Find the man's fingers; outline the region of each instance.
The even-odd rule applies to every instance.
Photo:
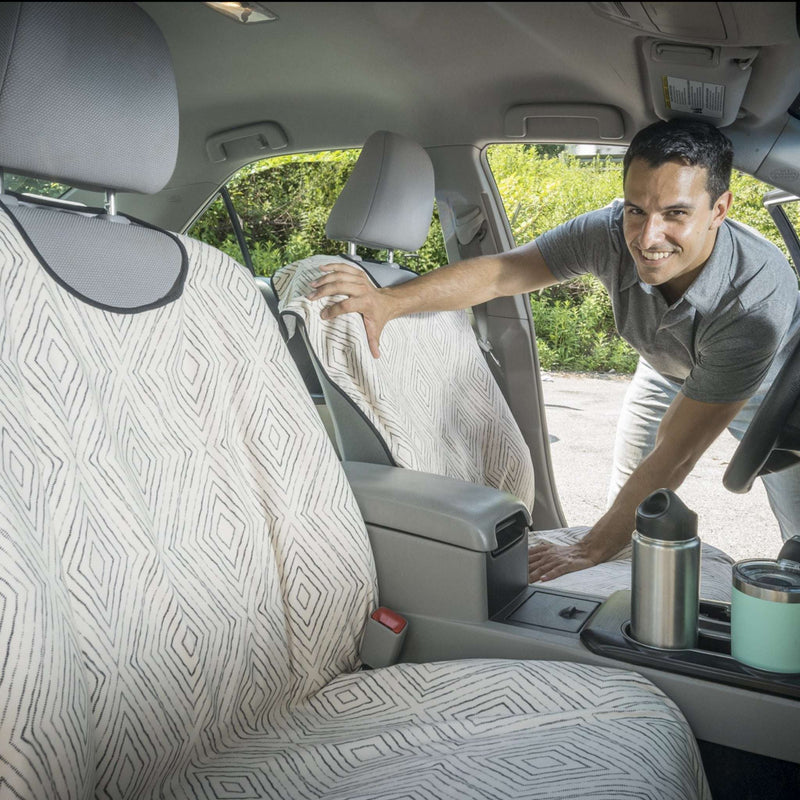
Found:
[[[363,282],[367,280],[364,271],[353,266],[340,263],[333,263],[325,265],[320,268],[321,276],[312,281],[310,285],[314,288],[324,285],[333,281],[344,279],[356,279]]]
[[[376,359],[380,357],[379,343],[381,328],[371,320],[365,317],[363,318],[369,346],[372,356]]]
[[[343,273],[348,273],[356,275],[362,275],[364,274],[363,270],[352,265],[341,262],[331,262],[333,263],[326,264],[320,267],[320,271],[324,273],[338,272]]]
[[[331,320],[340,315],[350,313],[355,310],[349,296],[347,299],[332,303],[331,303],[323,308],[320,313],[320,317],[325,320]]]
[[[558,572],[563,563],[559,559],[552,557],[548,557],[547,559],[529,563],[529,580],[533,581],[545,579],[556,576],[555,573],[562,574],[562,572]]]
[[[342,275],[339,273],[334,273],[315,282],[312,285],[312,291],[308,293],[308,298],[313,300],[328,296],[341,295],[356,296],[362,294],[370,287],[361,279],[356,276]]]
[[[344,295],[345,299],[330,303],[320,311],[320,317],[324,320],[330,320],[347,313],[357,312],[362,315],[370,351],[374,358],[380,358],[379,341],[384,322],[375,321],[382,318],[378,301],[379,291],[361,269],[335,261],[320,268],[322,275],[310,283],[311,290],[308,295],[308,299],[313,300]]]

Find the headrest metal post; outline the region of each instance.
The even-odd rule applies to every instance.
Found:
[[[387,263],[391,263],[390,264],[394,263],[394,250],[388,248],[387,253]]]
[[[110,216],[116,216],[117,211],[116,204],[116,192],[112,190],[106,190],[105,194],[106,198],[104,205],[106,213]]]
[[[5,174],[4,170],[0,167],[0,195],[5,194]]]
[[[357,253],[356,252],[356,244],[353,242],[347,242],[347,255],[352,257],[356,257]]]

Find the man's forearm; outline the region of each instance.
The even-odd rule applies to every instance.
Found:
[[[587,556],[595,563],[601,563],[610,559],[630,542],[631,535],[635,527],[635,513],[640,503],[651,493],[662,488],[677,489],[692,469],[696,460],[692,458],[680,460],[675,460],[674,455],[655,449],[636,469],[622,488],[609,509],[597,522],[583,540]]]
[[[506,253],[476,257],[436,269],[415,280],[381,290],[391,301],[391,317],[396,318],[411,313],[458,310],[486,302],[495,298],[527,292],[553,284],[555,279],[547,268],[534,242]]]
[[[743,406],[745,401],[717,404],[695,401],[679,393],[667,411],[660,425],[655,448],[639,465],[622,488],[607,513],[598,521],[584,540],[586,556],[596,563],[607,560],[628,543],[635,526],[635,515],[637,507],[649,494],[661,488],[676,490],[683,482],[702,455]]]
[[[482,303],[501,295],[499,288],[502,261],[497,256],[487,256],[458,262],[436,269],[414,280],[383,289],[381,293],[391,300],[391,319],[409,314],[423,312],[458,310]]]

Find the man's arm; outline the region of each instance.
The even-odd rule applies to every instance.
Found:
[[[498,255],[477,257],[442,267],[401,285],[377,289],[362,270],[350,264],[332,263],[323,267],[324,275],[311,284],[315,291],[308,296],[312,299],[344,294],[347,298],[330,305],[321,313],[322,319],[331,319],[341,314],[356,312],[362,314],[372,355],[379,357],[379,336],[388,321],[412,313],[462,309],[499,297],[528,292],[554,284],[557,280],[547,266],[535,242],[530,243]]]
[[[579,543],[566,547],[545,543],[529,550],[529,581],[547,580],[609,560],[628,543],[635,525],[635,509],[649,494],[661,488],[677,489],[693,468],[701,456],[744,405],[746,401],[727,403],[706,403],[690,399],[680,392],[669,407],[659,426],[655,448],[636,468],[618,494],[611,507]]]

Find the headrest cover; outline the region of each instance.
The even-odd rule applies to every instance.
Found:
[[[154,193],[167,184],[175,165],[178,141],[178,107],[176,86],[169,51],[159,29],[148,15],[134,3],[27,2],[23,3],[0,3],[0,168],[26,175],[53,179],[73,186]]]
[[[433,167],[427,154],[421,146],[407,138],[391,132],[378,131],[368,138],[350,177],[332,210],[326,226],[326,234],[330,239],[355,243],[378,249],[415,251],[424,243],[430,228],[434,197],[434,182]]]

